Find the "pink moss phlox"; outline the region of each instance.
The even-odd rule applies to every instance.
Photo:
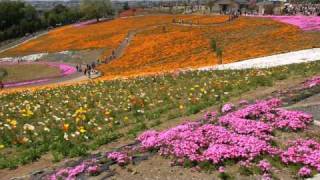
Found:
[[[111,152],[107,154],[107,158],[108,158],[117,162],[117,164],[121,165],[125,165],[129,163],[131,161],[131,157],[128,156],[127,153],[121,152]]]
[[[316,76],[314,77],[313,77],[310,79],[304,82],[303,87],[307,89],[309,88],[313,88],[314,87],[320,85],[320,76]]]
[[[320,143],[316,141],[311,139],[309,140],[302,139],[298,139],[298,140],[291,142],[286,150],[281,153],[281,159],[283,162],[287,164],[292,163],[297,164],[299,163],[304,165],[307,166],[315,168],[319,171],[320,171]]]
[[[222,106],[224,107],[221,108],[221,112],[224,113],[226,113],[232,111],[235,107],[232,103],[228,103]]]
[[[310,168],[303,166],[305,167],[303,167],[298,171],[298,175],[305,178],[310,177],[312,174],[312,172]]]

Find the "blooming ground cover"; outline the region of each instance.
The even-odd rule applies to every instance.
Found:
[[[107,65],[103,65],[99,68],[104,74],[106,79],[113,79],[119,76],[131,76],[147,74],[161,73],[165,71],[172,71],[178,68],[193,68],[213,65],[217,64],[217,59],[210,46],[211,39],[216,39],[219,46],[223,51],[223,63],[227,63],[284,52],[310,48],[319,46],[320,42],[319,32],[306,32],[302,31],[297,27],[275,21],[267,18],[249,17],[241,17],[237,20],[219,25],[207,27],[189,27],[172,24],[173,20],[178,20],[182,19],[186,22],[192,21],[193,23],[206,24],[222,22],[229,18],[226,16],[215,16],[181,15],[174,16],[166,15],[153,15],[136,17],[120,18],[113,20],[79,27],[71,25],[55,29],[45,35],[2,53],[0,53],[0,57],[11,56],[18,56],[30,54],[52,52],[57,52],[69,50],[98,49],[103,48],[104,52],[101,56],[102,59],[110,55],[111,53],[127,35],[129,31],[134,31],[137,33],[121,58]]]
[[[149,28],[137,33],[122,57],[110,63],[100,66],[99,70],[104,72],[104,79],[111,79],[120,76],[132,76],[150,74],[162,72],[173,71],[179,68],[196,68],[206,66],[211,66],[217,64],[217,57],[212,51],[210,44],[210,39],[216,39],[218,44],[223,50],[223,63],[229,63],[242,60],[285,52],[308,48],[316,47],[320,45],[320,32],[303,32],[296,27],[274,21],[270,19],[246,17],[242,17],[234,21],[221,25],[206,27],[190,27],[174,25],[169,25]]]
[[[270,16],[271,18],[276,20],[282,22],[290,24],[297,26],[303,30],[320,30],[320,17],[318,16]]]
[[[155,25],[159,25],[165,23],[171,23],[173,18],[177,18],[185,16],[156,15],[158,16],[145,16],[129,18],[120,18],[113,20],[103,22],[84,26],[76,26],[72,25],[66,26],[52,30],[47,34],[36,39],[32,40],[17,47],[4,52],[0,54],[0,57],[11,56],[17,56],[40,53],[53,52],[59,52],[69,50],[81,50],[86,49],[105,48],[106,50],[105,54],[110,55],[112,49],[116,48],[124,38],[130,30],[135,30]]]
[[[98,81],[85,84],[56,88],[48,90],[28,91],[10,94],[0,94],[0,100],[3,105],[0,108],[0,168],[13,168],[21,164],[26,164],[39,158],[43,154],[49,152],[53,155],[53,160],[57,161],[65,157],[72,157],[82,155],[122,136],[133,137],[139,132],[148,128],[158,125],[167,120],[196,113],[207,107],[227,101],[231,96],[235,96],[258,86],[267,86],[272,85],[273,81],[293,75],[306,75],[316,73],[320,66],[319,62],[305,64],[285,66],[271,69],[259,70],[225,71],[192,71],[156,76],[144,77],[126,80]]]
[[[283,133],[291,134],[304,132],[312,122],[312,115],[299,111],[288,110],[280,108],[282,101],[276,98],[267,100],[261,100],[251,104],[245,101],[240,101],[240,106],[236,108],[233,104],[226,104],[221,108],[221,113],[213,112],[206,113],[203,118],[195,122],[187,122],[172,128],[162,131],[148,130],[141,134],[137,138],[139,145],[131,148],[127,147],[122,150],[113,152],[108,152],[102,158],[97,159],[87,160],[73,167],[62,168],[50,174],[47,178],[52,179],[62,178],[73,179],[81,174],[96,175],[100,174],[106,158],[113,161],[121,166],[125,166],[131,162],[136,154],[142,154],[149,151],[156,152],[163,156],[168,157],[173,161],[172,165],[179,165],[201,171],[207,169],[218,170],[220,179],[227,179],[231,178],[225,167],[237,165],[241,175],[255,175],[259,174],[263,180],[279,178],[274,173],[289,168],[293,171],[294,175],[290,174],[292,178],[304,178],[312,176],[316,171],[320,172],[320,146],[319,139],[296,139],[292,141],[288,140],[279,142],[276,138],[277,136],[281,137]],[[308,89],[316,86],[309,87],[303,86],[302,89]],[[281,178],[286,177],[281,174]],[[235,175],[239,178],[239,174]]]

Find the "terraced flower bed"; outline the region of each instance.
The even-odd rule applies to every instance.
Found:
[[[230,97],[235,96],[259,86],[271,86],[275,80],[286,78],[293,75],[309,75],[317,72],[320,66],[320,62],[308,63],[310,64],[293,65],[263,70],[221,71],[212,71],[204,72],[198,71],[186,72],[124,80],[104,81],[57,88],[49,90],[40,90],[33,92],[24,92],[0,95],[0,100],[4,105],[0,107],[0,168],[13,168],[21,164],[26,164],[39,158],[43,154],[49,152],[53,155],[53,160],[58,162],[61,158],[80,156],[122,136],[133,137],[139,132],[174,118],[194,114],[207,107],[220,104],[227,101]]]
[[[165,25],[152,28],[148,28],[142,31],[138,31],[122,57],[105,65],[101,65],[98,69],[104,73],[104,79],[112,79],[118,77],[127,77],[159,73],[171,72],[181,68],[196,68],[218,64],[218,58],[210,46],[211,39],[215,39],[218,45],[223,51],[222,61],[224,64],[244,60],[298,50],[316,47],[320,46],[320,32],[302,32],[299,28],[272,20],[267,18],[247,17],[242,17],[231,22],[221,25],[205,27],[193,27],[173,25]],[[190,15],[190,19],[184,20],[189,21],[193,19]],[[200,18],[206,20],[207,16]]]
[[[316,135],[318,127],[312,125],[312,115],[299,111],[288,110],[281,108],[283,101],[277,98],[266,100],[260,100],[251,104],[244,100],[240,101],[238,108],[229,103],[221,107],[221,112],[207,112],[204,117],[195,122],[188,122],[160,132],[152,130],[147,131],[138,136],[136,143],[120,148],[118,151],[103,153],[92,159],[88,159],[78,162],[72,167],[67,167],[58,169],[52,172],[48,172],[40,177],[55,179],[61,178],[63,179],[95,176],[106,171],[110,171],[110,166],[116,163],[121,166],[125,166],[131,163],[135,164],[139,162],[139,157],[146,156],[140,160],[148,160],[148,154],[152,156],[156,152],[161,155],[171,159],[173,166],[183,166],[187,168],[192,168],[193,171],[219,171],[215,175],[222,179],[242,178],[246,177],[250,179],[254,176],[254,179],[260,178],[265,180],[282,178],[291,179],[304,178],[309,177],[320,171],[319,157],[320,147],[319,134]],[[319,90],[320,82],[309,87],[309,80],[296,89],[301,92]],[[299,94],[291,95],[286,94],[282,97],[286,104],[291,103],[289,97],[299,96]],[[236,167],[237,173],[233,172]],[[295,139],[297,135],[300,139]],[[311,81],[318,78],[314,77]]]
[[[210,40],[215,39],[222,50],[223,58],[223,63],[227,63],[286,52],[319,47],[320,43],[320,32],[314,31],[306,32],[301,30],[297,27],[266,18],[250,17],[242,17],[231,22],[224,23],[229,16],[176,15],[178,16],[164,15],[152,15],[136,17],[120,18],[108,21],[79,27],[72,25],[54,29],[47,34],[4,52],[0,53],[0,57],[22,56],[31,54],[60,52],[67,51],[75,51],[95,49],[103,51],[101,58],[103,60],[111,54],[125,38],[129,32],[136,32],[135,36],[123,53],[122,57],[108,64],[98,67],[105,75],[105,79],[114,79],[118,77],[124,77],[160,73],[164,73],[168,71],[173,71],[178,68],[194,68],[218,64],[218,59],[210,46]],[[213,26],[190,27],[184,26],[173,23],[174,18],[176,20],[182,19],[186,22],[190,21],[204,25],[208,24],[221,23]]]

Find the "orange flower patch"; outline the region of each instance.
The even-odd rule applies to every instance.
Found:
[[[242,17],[230,23],[207,27],[186,27],[174,25],[165,25],[166,28],[160,27],[151,29],[138,33],[122,57],[108,64],[99,66],[99,69],[104,72],[104,79],[112,79],[118,77],[125,77],[158,73],[171,72],[180,68],[196,68],[211,65],[215,65],[217,61],[215,54],[210,47],[210,39],[216,39],[219,47],[223,48],[223,63],[228,63],[242,60],[285,52],[298,50],[320,46],[320,32],[304,32],[293,26],[281,23],[268,19],[260,18]]]

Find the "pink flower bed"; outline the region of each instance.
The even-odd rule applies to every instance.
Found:
[[[124,165],[130,162],[131,158],[132,157],[129,157],[126,153],[120,152],[112,152],[107,154],[107,158],[108,158],[117,162],[117,164],[122,165]]]
[[[308,80],[304,83],[304,88],[310,88],[320,85],[320,76],[316,76]]]
[[[266,16],[276,20],[285,23],[291,24],[297,26],[303,30],[320,30],[320,16]]]
[[[288,148],[281,154],[281,158],[283,162],[287,164],[291,163],[298,164],[302,164],[311,167],[316,168],[319,173],[320,171],[320,143],[314,140],[306,140],[300,139],[290,143]],[[300,171],[304,172],[306,171],[302,170]]]
[[[320,143],[313,140],[298,140],[290,143],[286,149],[282,150],[278,147],[272,146],[273,132],[275,130],[295,131],[305,129],[312,121],[312,116],[303,112],[287,110],[280,108],[282,102],[278,99],[274,99],[258,101],[254,104],[244,106],[237,110],[233,105],[223,116],[218,117],[216,112],[209,112],[205,114],[204,121],[188,122],[163,131],[148,130],[137,137],[139,143],[138,147],[135,147],[130,151],[138,153],[157,150],[161,156],[169,156],[175,159],[179,164],[183,164],[185,160],[189,160],[198,163],[206,161],[219,166],[219,172],[224,173],[225,171],[222,165],[226,160],[234,160],[244,167],[248,168],[255,165],[261,169],[262,175],[262,179],[271,179],[271,164],[266,160],[254,161],[258,158],[267,155],[280,157],[281,161],[286,164],[299,164],[302,168],[296,173],[302,177],[308,177],[312,175],[312,168],[317,169],[320,173]],[[74,178],[78,174],[86,172],[90,174],[96,174],[100,167],[94,164],[83,163],[72,168],[65,168],[61,169],[51,176],[52,179],[64,177],[62,179]],[[125,152],[111,152],[106,154],[107,158],[121,165],[127,164],[133,159]]]
[[[219,118],[215,124],[202,124],[199,122],[194,122],[186,123],[162,132],[148,131],[142,134],[137,138],[141,143],[141,147],[145,150],[159,150],[160,155],[172,156],[178,159],[187,159],[198,162],[208,160],[215,164],[228,159],[247,160],[251,161],[260,155],[267,154],[273,155],[278,154],[280,150],[271,146],[269,142],[272,137],[271,133],[275,129],[284,129],[293,131],[306,128],[306,125],[312,122],[312,116],[302,112],[294,111],[289,111],[277,108],[281,105],[281,101],[277,99],[272,99],[267,101],[260,101],[255,104],[247,106],[237,111],[231,112]],[[283,124],[286,124],[285,129]]]
[[[94,160],[86,161],[74,167],[69,167],[60,169],[56,172],[48,177],[48,179],[53,180],[58,180],[62,179],[71,180],[75,180],[77,176],[78,175],[86,172],[89,174],[93,174],[97,173],[100,169],[100,167],[96,165],[95,166],[96,160],[92,159]]]

